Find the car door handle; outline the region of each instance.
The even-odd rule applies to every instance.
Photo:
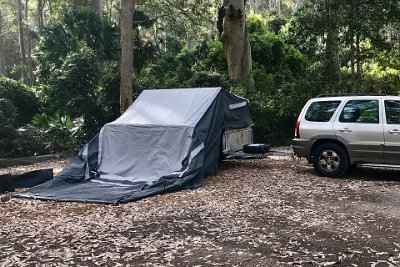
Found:
[[[400,131],[398,129],[394,129],[388,132],[391,134],[396,135],[400,134]]]
[[[352,130],[348,128],[343,128],[338,130],[341,132],[352,132]]]

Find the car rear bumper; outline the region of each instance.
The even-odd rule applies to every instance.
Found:
[[[309,154],[311,146],[311,144],[310,140],[300,139],[293,139],[292,142],[292,146],[294,154],[295,155],[299,157],[303,157],[309,159]]]

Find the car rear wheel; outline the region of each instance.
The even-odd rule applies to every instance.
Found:
[[[336,144],[332,143],[323,144],[316,148],[313,154],[313,164],[314,168],[320,175],[330,177],[337,177],[343,175],[348,170],[349,166],[349,160],[347,154],[344,149],[340,146]]]

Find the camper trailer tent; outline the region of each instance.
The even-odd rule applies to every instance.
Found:
[[[197,88],[195,89],[177,89],[149,90],[143,91],[137,99],[123,115],[116,120],[105,125],[97,136],[91,140],[69,164],[64,168],[59,176],[52,180],[22,192],[20,196],[40,199],[64,201],[77,201],[103,203],[121,203],[135,200],[156,194],[201,186],[204,178],[217,172],[221,148],[221,136],[224,130],[244,128],[252,124],[247,101],[242,98],[233,95],[219,88]]]

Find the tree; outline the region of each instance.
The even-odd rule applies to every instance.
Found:
[[[1,9],[0,12],[0,76],[4,76],[5,74],[5,64],[4,60],[3,49],[4,45],[3,44],[3,34],[4,36],[3,30],[4,26],[3,28],[4,23],[3,22],[4,20],[3,15]]]
[[[253,88],[253,80],[251,76],[252,59],[251,58],[251,48],[248,36],[245,9],[245,0],[224,0],[223,3],[218,12],[218,20],[217,25],[223,45],[225,54],[227,59],[229,78],[237,82],[244,84],[249,88]]]
[[[326,62],[327,60],[326,68],[327,86],[329,91],[334,92],[338,91],[342,81],[341,73],[340,69],[341,65],[340,51],[339,30],[339,18],[340,6],[336,3],[340,1],[325,0],[325,9],[327,26],[326,49]]]
[[[121,57],[120,64],[121,72],[120,95],[120,110],[121,114],[125,112],[132,103],[133,101],[133,97],[132,80],[134,71],[133,62],[133,17],[135,5],[135,0],[121,0],[121,19],[120,17],[121,24]]]
[[[26,75],[25,77],[25,73],[26,57],[25,46],[24,41],[25,43],[24,34],[23,20],[22,9],[23,11],[22,1],[20,0],[16,0],[17,8],[17,19],[18,23],[19,39],[19,44],[21,59],[21,80],[25,81]]]

